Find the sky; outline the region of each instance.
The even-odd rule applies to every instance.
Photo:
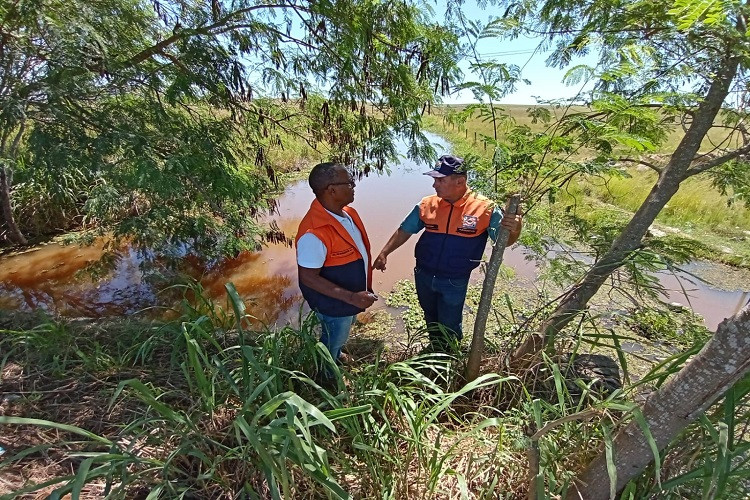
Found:
[[[541,49],[542,37],[520,37],[513,40],[483,39],[477,47],[479,55],[483,60],[493,60],[503,63],[517,65],[522,71],[522,77],[531,83],[518,82],[516,91],[502,99],[498,104],[519,104],[526,105],[535,104],[542,100],[565,99],[574,97],[581,91],[582,85],[568,86],[562,82],[566,71],[549,67],[545,63],[552,51]],[[502,9],[488,5],[486,9],[479,8],[476,0],[460,0],[462,4],[462,12],[470,19],[486,22],[490,19],[502,14]],[[465,90],[458,93],[441,97],[445,104],[463,104],[476,102],[471,91]],[[432,3],[431,8],[432,17],[441,24],[447,24],[445,17],[447,0],[424,0]],[[464,74],[464,81],[481,81],[480,76],[471,74],[469,60],[463,60],[458,64]],[[593,65],[597,62],[592,56],[587,60],[575,61],[571,64],[588,64]],[[303,34],[296,24],[291,32],[297,37]],[[255,84],[263,89],[263,83],[259,81]]]
[[[488,46],[480,46],[479,55],[484,59],[493,59],[498,62],[516,65],[522,69],[521,74],[523,79],[529,80],[529,84],[519,82],[515,91],[501,100],[500,104],[536,104],[539,99],[546,100],[575,97],[582,89],[582,83],[571,87],[562,82],[566,71],[546,66],[545,62],[550,53],[536,50],[541,40],[526,38],[500,44],[495,42],[494,47]],[[448,104],[454,104],[474,102],[473,94],[468,89],[456,94],[444,97],[444,101]],[[469,70],[469,61],[462,61],[460,65],[463,72],[465,80],[480,80],[479,75],[473,75]]]
[[[536,104],[539,99],[545,100],[575,97],[581,90],[583,85],[567,86],[562,82],[566,71],[548,67],[545,62],[552,51],[540,49],[541,38],[521,37],[513,40],[500,41],[492,39],[482,40],[477,48],[481,58],[509,64],[514,64],[522,69],[522,78],[529,80],[530,84],[519,82],[516,91],[500,101],[501,104]],[[485,11],[478,7],[475,0],[466,0],[463,5],[463,12],[468,18],[485,22],[501,13],[501,9],[488,6]],[[448,104],[459,104],[475,102],[471,92],[466,90],[457,94],[444,97],[444,102]],[[464,80],[479,80],[479,76],[470,74],[468,61],[461,61],[460,66],[464,73]],[[573,64],[584,64],[595,65],[596,61],[594,56],[572,62],[571,68]],[[439,0],[435,9],[436,17],[445,11],[445,0]]]

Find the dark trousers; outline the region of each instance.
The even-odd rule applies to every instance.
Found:
[[[462,339],[462,314],[467,291],[469,278],[446,278],[436,276],[417,267],[415,271],[415,282],[418,299],[423,310],[429,333],[431,344],[443,351],[451,341]]]

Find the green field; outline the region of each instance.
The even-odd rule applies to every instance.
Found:
[[[703,174],[686,180],[658,217],[657,224],[671,227],[686,235],[697,239],[721,251],[704,256],[743,267],[750,265],[750,251],[747,243],[750,238],[750,209],[741,202],[729,203],[730,198],[718,192],[712,185],[708,174]],[[656,180],[656,173],[647,168],[623,164],[620,175],[605,176],[581,176],[574,178],[558,200],[563,203],[587,204],[593,207],[609,205],[631,213],[637,209],[646,197]],[[428,128],[452,142],[458,155],[476,154],[490,159],[493,147],[483,140],[483,136],[493,136],[492,124],[475,116],[470,118],[462,125],[453,124],[445,117],[462,110],[464,106],[448,106],[425,118],[425,123]],[[500,107],[513,123],[527,126],[534,130],[543,131],[543,125],[533,123],[527,111],[533,106],[519,105],[507,105]],[[675,129],[658,152],[653,154],[651,161],[666,161],[667,154],[680,140],[681,134]],[[555,118],[561,118],[565,110],[551,107],[550,111]],[[716,141],[721,138],[710,134],[704,145],[710,147],[709,141]],[[584,111],[580,107],[572,111]]]

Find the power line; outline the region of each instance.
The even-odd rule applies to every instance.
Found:
[[[528,50],[504,51],[491,52],[483,53],[477,53],[480,58],[490,57],[507,56],[518,55],[531,54],[537,51],[534,49],[530,49]]]

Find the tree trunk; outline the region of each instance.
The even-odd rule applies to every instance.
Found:
[[[701,103],[693,116],[693,122],[671,157],[669,162],[660,173],[659,178],[644,202],[604,256],[590,269],[580,282],[572,287],[564,296],[556,309],[545,322],[538,333],[531,334],[515,352],[513,358],[515,363],[527,364],[544,348],[551,345],[559,332],[574,318],[585,309],[588,303],[612,272],[622,265],[629,255],[641,245],[641,240],[659,213],[677,191],[682,181],[689,176],[688,171],[704,138],[713,125],[715,119],[729,91],[731,83],[736,75],[739,59],[735,57],[730,57],[724,60],[717,73],[705,98]]]
[[[702,414],[725,392],[750,371],[750,302],[736,315],[722,322],[714,335],[697,356],[692,360],[673,378],[662,387],[648,397],[641,411],[659,450],[663,449],[687,426]],[[617,472],[616,491],[620,491],[633,478],[639,475],[654,458],[646,437],[637,421],[632,421],[618,433],[613,442],[613,457]],[[603,450],[571,486],[566,499],[598,500],[610,497],[610,484],[607,468],[606,454]]]
[[[473,331],[473,335],[465,374],[467,383],[474,380],[478,377],[484,345],[484,334],[489,313],[496,280],[503,258],[510,234],[508,230],[501,227],[492,251],[487,267]],[[520,194],[515,194],[509,200],[504,214],[513,215],[517,214],[520,201]]]
[[[16,224],[12,210],[10,194],[10,184],[8,178],[6,167],[0,164],[0,210],[2,213],[3,219],[7,228],[10,241],[15,244],[22,245],[26,245],[27,241]]]

